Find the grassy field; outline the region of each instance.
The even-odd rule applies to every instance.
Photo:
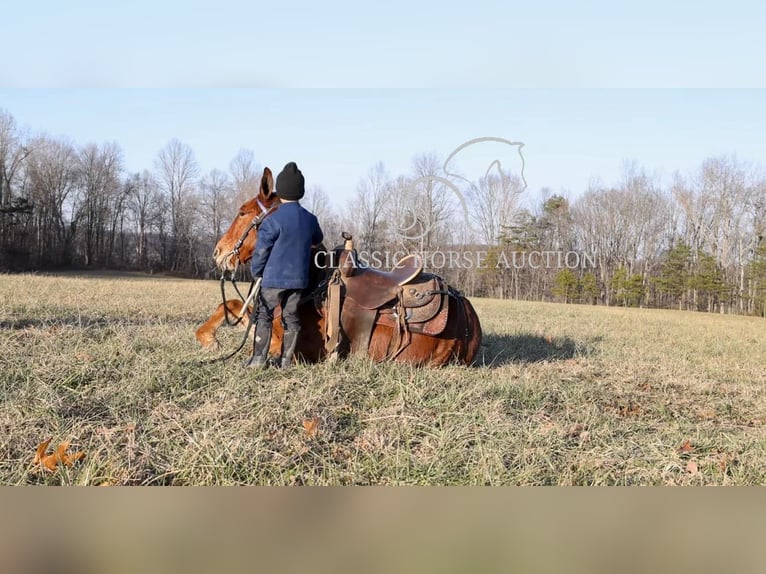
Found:
[[[763,319],[678,312],[484,300],[474,300],[486,334],[479,366],[431,370],[357,360],[252,373],[241,367],[247,352],[225,363],[201,365],[210,355],[197,347],[193,332],[218,304],[217,283],[131,275],[0,275],[0,484],[155,485],[266,484],[309,485],[381,484],[578,485],[766,485],[766,323]],[[86,456],[70,467],[47,473],[32,463],[37,445],[50,437],[52,447],[67,440]],[[240,330],[223,331],[223,350],[233,350],[241,338]]]

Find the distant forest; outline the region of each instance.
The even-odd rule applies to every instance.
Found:
[[[468,295],[591,304],[669,308],[766,316],[766,178],[761,166],[730,155],[700,159],[700,166],[688,173],[675,173],[668,183],[635,162],[625,162],[620,180],[609,185],[594,182],[573,197],[546,189],[525,191],[520,175],[495,171],[460,187],[460,198],[445,184],[441,158],[430,152],[413,157],[410,173],[393,175],[379,162],[361,177],[353,196],[344,206],[335,206],[321,187],[309,185],[303,204],[319,216],[329,246],[339,242],[342,229],[354,233],[359,248],[369,252],[483,252],[482,268],[450,264],[435,270]],[[134,270],[201,278],[214,276],[212,253],[217,238],[226,230],[239,205],[257,193],[263,166],[250,150],[241,150],[226,167],[201,174],[192,149],[176,139],[169,142],[143,172],[127,173],[120,146],[114,142],[81,144],[21,129],[11,114],[0,109],[0,269],[10,271],[69,268]],[[499,264],[519,260],[519,255],[549,252],[588,254],[596,266],[520,265]]]

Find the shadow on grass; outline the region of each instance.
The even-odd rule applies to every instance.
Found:
[[[487,366],[496,367],[513,363],[530,363],[565,360],[592,354],[597,340],[583,343],[567,337],[554,339],[530,334],[503,335],[495,334],[485,334],[476,364],[480,366]]]

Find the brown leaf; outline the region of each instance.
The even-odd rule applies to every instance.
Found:
[[[318,431],[320,421],[319,417],[313,417],[312,419],[304,420],[302,423],[308,437],[310,439],[314,438]]]
[[[580,437],[580,434],[586,429],[581,423],[577,423],[569,428],[567,432],[567,438],[576,438]]]
[[[680,447],[677,448],[677,452],[680,454],[686,453],[690,453],[694,451],[694,447],[688,439],[682,443]]]
[[[689,461],[686,466],[686,471],[693,475],[698,473],[698,466],[696,462],[694,461]]]
[[[618,406],[618,415],[625,417],[640,416],[642,412],[641,406],[631,402],[627,405]]]
[[[33,464],[38,464],[50,471],[55,471],[60,463],[71,468],[75,462],[85,457],[85,453],[81,451],[71,454],[67,454],[70,444],[69,440],[60,444],[55,453],[48,455],[45,454],[50,443],[51,438],[37,446]]]
[[[52,439],[53,438],[49,438],[49,439],[43,442],[38,445],[34,459],[33,464],[41,463],[44,457],[46,451]]]
[[[733,465],[737,463],[737,461],[734,455],[727,454],[723,454],[721,458],[718,463],[718,466],[722,473],[726,473],[729,467],[729,466]]]

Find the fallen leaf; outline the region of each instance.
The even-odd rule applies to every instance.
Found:
[[[53,438],[49,438],[48,440],[43,442],[38,445],[34,459],[33,464],[38,464],[43,460],[45,453],[52,439]]]
[[[690,441],[687,439],[682,443],[680,447],[677,448],[677,451],[679,454],[684,453],[689,453],[693,452],[694,448]]]
[[[726,473],[730,465],[736,464],[737,460],[733,455],[728,454],[724,454],[718,462],[718,466],[722,473]]]
[[[698,467],[697,463],[693,461],[689,461],[686,466],[686,471],[693,475],[698,473]]]
[[[55,471],[60,463],[70,467],[76,462],[84,457],[85,453],[81,451],[72,454],[68,454],[68,450],[70,445],[69,441],[61,443],[55,452],[49,455],[45,454],[52,439],[40,443],[37,448],[34,459],[34,464],[38,464],[50,471]]]
[[[317,433],[320,420],[319,417],[313,417],[315,418],[304,420],[303,422],[303,426],[309,439],[314,438]]]
[[[627,406],[625,405],[618,406],[618,412],[620,416],[627,417],[636,416],[640,416],[642,411],[641,407],[634,403],[630,402]]]

